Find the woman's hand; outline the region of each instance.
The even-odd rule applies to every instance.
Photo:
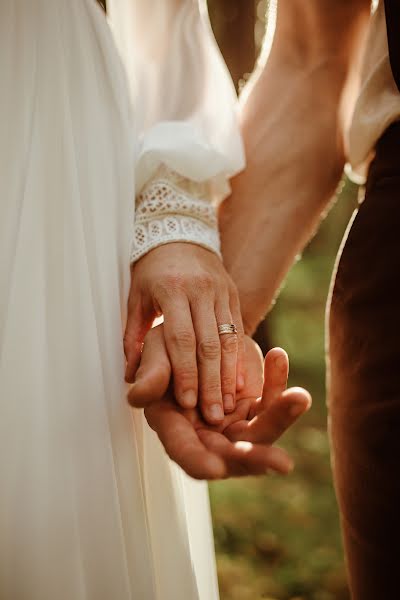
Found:
[[[288,372],[288,355],[280,348],[271,349],[265,360],[263,378],[263,359],[258,346],[249,338],[245,337],[244,386],[238,394],[234,412],[226,416],[223,423],[217,426],[210,426],[202,418],[197,409],[184,410],[175,403],[172,392],[168,391],[171,369],[165,347],[162,326],[152,330],[148,335],[137,379],[130,392],[129,399],[133,406],[144,407],[148,423],[157,433],[171,459],[181,466],[190,476],[200,479],[215,479],[232,476],[265,474],[269,469],[284,474],[292,470],[292,462],[286,453],[273,445],[281,436],[311,405],[309,393],[300,388],[286,389]]]
[[[155,318],[162,315],[164,319],[164,332],[166,348],[172,369],[175,398],[182,408],[194,408],[198,400],[202,414],[207,422],[214,424],[223,422],[225,412],[232,412],[235,408],[236,391],[241,385],[241,348],[243,340],[243,328],[237,292],[221,261],[214,253],[194,244],[182,243],[170,243],[154,249],[132,266],[132,280],[128,306],[128,318],[124,344],[127,361],[126,380],[133,383],[140,362],[143,341]],[[232,323],[236,325],[239,334],[219,335],[217,326]]]

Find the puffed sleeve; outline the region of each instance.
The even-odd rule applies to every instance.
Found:
[[[173,241],[185,241],[199,244],[219,253],[219,240],[215,206],[229,191],[229,179],[244,167],[244,155],[237,117],[237,99],[234,86],[211,31],[206,4],[204,0],[107,0],[111,25],[128,76],[139,142],[136,169],[136,198],[135,231],[132,247],[132,261],[136,260],[155,246]]]

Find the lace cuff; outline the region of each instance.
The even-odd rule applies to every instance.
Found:
[[[147,183],[138,197],[136,203],[134,234],[131,251],[131,262],[135,262],[145,254],[157,246],[173,242],[187,242],[197,244],[210,250],[220,256],[220,242],[216,212],[211,200],[211,189],[209,183],[198,183],[190,180],[169,169],[165,166],[161,166],[151,180]]]

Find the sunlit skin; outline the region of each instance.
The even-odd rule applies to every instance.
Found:
[[[238,289],[245,331],[250,336],[271,307],[273,300],[293,262],[315,232],[340,182],[345,161],[345,132],[348,126],[358,89],[359,66],[370,17],[371,0],[291,0],[278,3],[275,37],[268,60],[261,60],[242,94],[240,116],[247,161],[246,169],[232,180],[232,195],[223,202],[220,211],[220,228],[224,263]]]
[[[190,476],[199,479],[216,479],[234,476],[267,474],[271,470],[285,475],[293,469],[293,463],[285,451],[273,445],[281,436],[311,405],[310,394],[301,388],[287,389],[288,367],[288,357],[284,350],[277,348],[270,351],[265,359],[263,379],[263,359],[258,346],[249,338],[245,338],[244,371],[244,388],[238,392],[235,410],[226,416],[220,426],[209,426],[202,418],[199,409],[183,409],[177,405],[169,388],[171,369],[165,347],[162,325],[151,331],[146,339],[141,363],[135,383],[130,390],[128,399],[132,406],[145,408],[145,414],[149,424],[157,433],[171,459],[178,463]]]
[[[243,327],[237,290],[218,256],[212,252],[197,245],[177,242],[163,245],[152,250],[132,266],[132,281],[128,304],[128,318],[124,340],[125,352],[127,360],[126,381],[133,383],[140,359],[142,343],[156,316],[163,315],[165,343],[171,363],[176,402],[185,408],[194,407],[198,403],[205,419],[212,424],[221,423],[225,413],[234,410],[237,384],[240,380],[241,350],[243,343]],[[226,323],[235,323],[239,335],[219,337],[217,326]]]

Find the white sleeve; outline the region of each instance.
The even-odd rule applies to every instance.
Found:
[[[108,0],[109,15],[115,38],[127,72],[131,92],[139,142],[136,170],[136,216],[132,260],[136,260],[155,246],[172,241],[194,242],[218,252],[219,244],[215,204],[229,193],[229,179],[244,167],[244,155],[237,117],[237,98],[232,81],[212,34],[205,0]]]

